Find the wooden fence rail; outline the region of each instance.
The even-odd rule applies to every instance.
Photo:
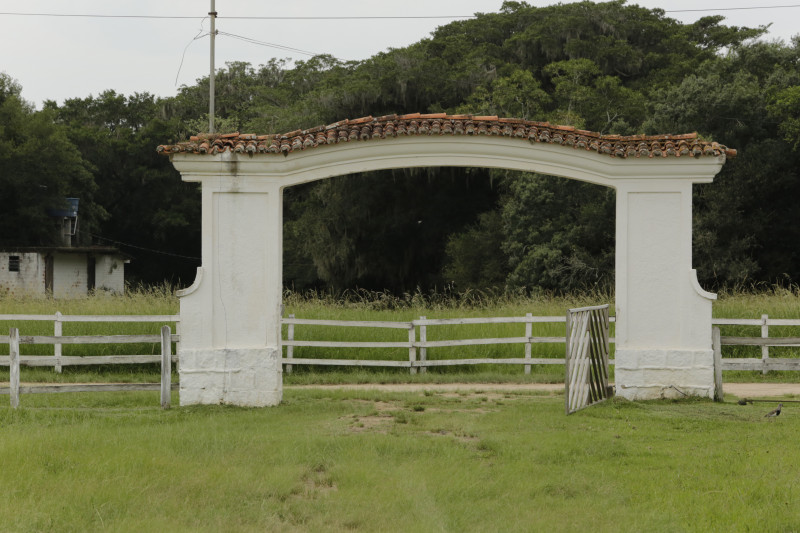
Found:
[[[287,347],[284,361],[286,373],[291,373],[293,365],[350,366],[407,368],[414,374],[419,368],[424,373],[428,367],[486,364],[523,365],[526,373],[530,373],[531,365],[543,365],[564,364],[564,358],[541,357],[537,358],[532,357],[532,345],[548,343],[565,344],[566,336],[532,336],[532,326],[536,323],[565,323],[565,316],[533,316],[529,313],[522,317],[499,317],[432,319],[423,316],[416,320],[404,322],[370,321],[350,321],[299,319],[291,315],[281,321],[286,327],[287,337],[281,343]],[[379,328],[404,329],[408,331],[408,341],[335,341],[297,340],[295,336],[296,326],[311,326]],[[339,348],[408,348],[408,361],[314,358],[298,358],[294,356],[294,347]],[[516,337],[477,338],[428,341],[428,328],[439,326],[499,324],[518,324],[525,325],[525,335]],[[429,360],[428,348],[457,347],[504,344],[521,344],[525,347],[519,357],[503,358],[469,358]]]
[[[291,315],[281,321],[287,328],[287,336],[281,343],[288,348],[284,360],[286,372],[291,374],[293,365],[349,366],[409,368],[412,373],[419,367],[423,373],[428,367],[485,364],[523,365],[526,373],[530,372],[531,365],[554,365],[565,364],[565,357],[532,358],[532,346],[538,344],[566,344],[566,336],[532,336],[532,325],[538,323],[566,323],[566,316],[533,316],[529,313],[523,317],[505,317],[430,319],[424,316],[419,319],[406,322],[364,321],[350,321],[298,319]],[[722,364],[722,370],[760,370],[764,372],[771,370],[800,370],[800,359],[786,358],[769,358],[769,347],[800,347],[800,337],[769,337],[769,326],[800,326],[800,319],[770,319],[766,314],[759,319],[720,318],[711,320],[714,326],[761,326],[761,337],[721,337],[721,346],[740,346],[749,345],[762,347],[762,359],[740,358],[724,358]],[[408,329],[409,341],[338,341],[296,340],[296,327],[301,325],[313,326]],[[525,324],[525,336],[515,337],[459,339],[440,341],[428,341],[428,327],[464,324],[510,324],[514,323]],[[294,347],[337,348],[409,348],[409,357],[407,361],[389,360],[365,360],[318,358],[298,358],[294,356]],[[519,358],[482,358],[434,360],[428,360],[428,349],[432,348],[503,344],[524,344],[524,351]],[[419,329],[419,341],[414,335]],[[608,344],[616,343],[612,336]],[[614,323],[614,317],[610,317],[610,322]],[[614,360],[610,359],[609,364],[614,364]]]
[[[141,355],[95,356],[87,357],[62,355],[62,345],[67,344],[84,344],[153,343],[161,342],[160,335],[140,335],[138,340],[118,342],[115,336],[63,336],[63,323],[155,323],[174,322],[176,326],[176,334],[172,336],[172,342],[176,343],[176,353],[178,352],[177,345],[180,341],[180,315],[63,315],[60,311],[50,315],[18,314],[0,314],[0,321],[19,322],[30,321],[53,322],[53,336],[40,335],[32,336],[35,344],[52,344],[54,348],[54,356],[20,356],[20,364],[28,366],[53,366],[55,371],[60,373],[64,365],[125,364],[144,364],[160,362],[160,355]],[[0,366],[9,366],[8,357],[0,357]],[[7,344],[9,337],[0,334],[0,344]]]
[[[485,364],[523,365],[526,373],[530,372],[531,365],[564,365],[564,357],[533,357],[533,346],[541,344],[565,344],[567,338],[560,336],[532,336],[534,324],[565,323],[565,316],[532,316],[529,312],[526,316],[505,317],[430,319],[424,316],[412,321],[352,321],[301,319],[292,315],[282,320],[287,334],[282,343],[287,349],[283,360],[286,372],[291,373],[294,365],[389,367],[408,368],[410,372],[425,371],[428,367]],[[60,348],[66,344],[80,344],[138,342],[157,343],[162,341],[160,335],[128,335],[125,342],[117,335],[63,335],[62,324],[68,322],[174,322],[178,331],[169,339],[177,345],[180,341],[180,315],[64,315],[58,312],[51,315],[18,315],[0,314],[0,321],[52,321],[54,335],[20,335],[21,344],[53,344],[54,356],[38,356],[18,355],[20,365],[35,366],[52,366],[58,372],[65,365],[88,365],[160,363],[161,355],[63,356]],[[722,358],[722,370],[800,370],[800,359],[770,357],[769,347],[800,347],[800,337],[769,337],[773,327],[800,326],[800,319],[775,319],[764,315],[759,319],[724,318],[712,319],[714,326],[759,326],[762,334],[757,337],[723,336],[720,340],[722,346],[761,346],[761,358]],[[408,331],[408,341],[328,341],[296,339],[296,326],[354,327],[371,328],[402,329]],[[524,325],[524,335],[511,337],[459,339],[434,341],[428,340],[429,328],[442,326],[516,323]],[[294,347],[333,348],[408,348],[408,360],[367,360],[294,357]],[[518,357],[491,358],[429,359],[429,349],[439,348],[506,344],[522,344],[524,348]],[[9,366],[11,362],[9,356],[0,356],[0,366]],[[0,344],[10,344],[10,336],[0,335]],[[171,355],[171,361],[177,361],[178,355]]]
[[[105,343],[126,344],[144,342],[160,342],[161,353],[157,360],[161,363],[161,382],[157,384],[132,384],[128,383],[118,384],[53,384],[20,386],[20,366],[23,359],[20,355],[20,346],[26,344],[54,344],[54,336],[22,336],[17,327],[11,327],[8,337],[9,351],[8,362],[9,368],[9,388],[0,388],[0,394],[5,393],[9,394],[12,408],[18,408],[20,393],[84,392],[95,391],[161,390],[161,407],[165,409],[170,407],[170,395],[173,387],[171,382],[172,342],[179,336],[171,334],[171,328],[165,325],[161,329],[161,334],[145,336],[139,335],[87,336],[57,337],[57,341],[64,343]],[[92,356],[74,358],[91,360],[83,364],[99,364],[99,359],[107,360],[107,364],[120,364],[119,358],[124,356]],[[25,359],[55,359],[48,356],[31,356]]]

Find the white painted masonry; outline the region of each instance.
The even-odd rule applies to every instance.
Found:
[[[322,146],[285,155],[223,151],[215,154],[175,153],[170,157],[184,180],[202,185],[202,266],[193,285],[181,292],[180,404],[217,403],[257,406],[277,405],[282,397],[280,329],[282,249],[282,192],[285,187],[330,177],[378,169],[441,166],[506,168],[558,176],[609,186],[617,191],[616,250],[616,393],[628,399],[645,399],[687,394],[712,398],[714,386],[711,341],[711,302],[716,296],[700,289],[691,263],[692,183],[710,183],[725,162],[725,156],[616,158],[594,152],[510,137],[486,136],[432,136],[426,135]]]
[[[39,253],[13,250],[0,252],[0,289],[2,293],[19,296],[30,294],[45,294],[45,286],[46,264],[44,255]],[[18,271],[13,271],[9,268],[13,258],[18,258]]]
[[[92,289],[103,290],[114,293],[124,293],[124,265],[128,260],[115,249],[104,247],[63,247],[37,247],[0,250],[0,294],[43,296],[50,290],[54,298],[72,298],[84,296]],[[11,271],[10,266],[13,258],[18,258],[18,271]],[[90,257],[94,259],[94,266],[90,267]],[[92,270],[94,274],[94,285],[91,278]]]
[[[53,255],[53,281],[52,285],[53,295],[56,298],[73,298],[81,296],[85,296],[88,292],[88,274],[87,269],[88,263],[86,254],[78,254],[58,253]]]
[[[97,255],[95,258],[95,290],[102,290],[114,293],[120,293],[124,292],[124,272],[126,261],[124,258],[118,255]]]

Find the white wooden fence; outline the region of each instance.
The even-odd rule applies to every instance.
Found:
[[[759,319],[715,319],[711,321],[714,326],[734,325],[745,326],[761,326],[761,337],[746,337],[720,336],[718,345],[721,351],[721,346],[761,346],[761,358],[721,358],[721,370],[739,370],[760,371],[764,374],[770,371],[800,370],[800,358],[780,358],[770,357],[769,347],[800,347],[800,337],[770,337],[770,326],[776,327],[800,327],[800,319],[771,319],[765,314]]]
[[[388,367],[409,368],[411,373],[416,373],[419,368],[423,373],[428,367],[484,364],[523,365],[525,373],[529,375],[531,365],[564,364],[564,358],[532,358],[532,345],[547,343],[565,343],[565,336],[532,336],[533,323],[565,323],[565,316],[533,316],[529,313],[523,317],[497,317],[475,318],[429,319],[423,316],[419,319],[406,322],[368,321],[351,321],[299,319],[291,315],[281,321],[287,326],[287,338],[281,343],[287,347],[285,360],[287,373],[292,371],[292,366],[297,364],[314,365]],[[295,329],[297,325],[399,329],[408,331],[408,341],[320,341],[295,339]],[[525,325],[525,335],[516,337],[480,338],[428,341],[428,327],[472,324],[508,324],[519,323]],[[383,360],[312,358],[294,358],[294,347],[345,348],[408,348],[408,360]],[[507,358],[494,358],[428,359],[427,349],[432,348],[502,344],[523,344],[519,357]]]
[[[566,344],[565,336],[532,336],[533,324],[565,323],[565,316],[534,316],[530,313],[523,317],[508,317],[429,319],[423,316],[419,319],[406,322],[298,319],[291,315],[281,321],[287,328],[287,338],[281,342],[286,348],[286,357],[282,360],[288,373],[294,365],[365,366],[409,368],[411,373],[425,372],[428,367],[483,364],[523,365],[526,373],[530,373],[531,365],[552,365],[565,364],[565,357],[533,357],[532,346],[546,343]],[[19,341],[12,341],[11,336],[0,335],[0,344],[9,344],[10,354],[17,345],[18,365],[37,366],[53,366],[58,373],[64,365],[89,365],[155,363],[162,362],[164,356],[163,339],[158,335],[63,335],[63,322],[171,322],[176,324],[176,334],[170,334],[170,342],[180,343],[180,315],[63,315],[58,312],[53,315],[0,315],[0,321],[53,321],[53,335],[19,336]],[[772,370],[800,370],[800,358],[770,358],[769,347],[800,347],[800,337],[769,337],[776,327],[799,327],[800,319],[772,319],[765,315],[758,319],[713,319],[714,326],[760,326],[760,337],[720,336],[719,346],[761,346],[761,358],[721,358],[721,370],[760,370],[765,373]],[[300,340],[295,338],[295,326],[322,326],[403,329],[409,333],[406,341],[336,341]],[[428,328],[464,324],[514,324],[524,324],[523,336],[428,341]],[[408,350],[408,360],[373,360],[294,357],[294,347],[339,348],[404,348]],[[88,344],[153,343],[162,342],[162,355],[62,356],[62,346],[66,344]],[[428,348],[501,344],[521,344],[520,357],[504,357],[428,359]],[[159,390],[163,384],[53,384],[21,387],[21,392],[44,392],[106,390]],[[55,355],[19,355],[18,344],[53,344]],[[13,366],[10,356],[0,356],[0,366]],[[169,361],[176,362],[178,357],[170,352]],[[10,392],[10,388],[0,388],[0,393]]]
[[[161,382],[157,384],[57,384],[20,386],[20,346],[26,344],[53,344],[57,339],[53,336],[21,336],[18,328],[12,327],[8,336],[9,352],[9,390],[11,407],[18,408],[20,392],[28,393],[75,392],[102,391],[160,390],[162,408],[170,408],[171,380],[172,342],[177,339],[177,335],[172,335],[170,326],[162,326],[160,335],[124,335],[102,336],[79,336],[59,337],[58,341],[67,344],[96,344],[103,343],[124,344],[146,342],[160,342],[161,352],[159,359],[161,366]],[[113,364],[115,359],[124,356],[106,356],[102,358]],[[81,359],[101,359],[100,355]],[[98,364],[95,360],[84,364]],[[30,356],[36,358],[40,358],[49,356]],[[7,391],[0,389],[0,394]]]
[[[23,321],[54,321],[54,335],[21,335],[18,328],[12,326],[8,336],[0,335],[0,344],[9,344],[9,355],[0,359],[0,366],[9,366],[9,387],[0,387],[0,394],[9,394],[11,406],[17,408],[20,394],[66,392],[137,391],[159,390],[161,395],[161,407],[170,408],[170,393],[176,386],[171,383],[171,363],[178,359],[172,354],[172,342],[179,343],[179,334],[172,335],[170,326],[163,326],[159,335],[81,335],[63,336],[61,324],[65,322],[174,322],[179,325],[178,317],[174,315],[123,316],[119,315],[108,316],[80,315],[67,316],[57,313],[53,315],[0,315],[0,320]],[[20,384],[20,365],[33,366],[53,366],[58,373],[66,365],[137,364],[135,363],[161,363],[161,383],[96,383]],[[134,343],[160,343],[160,355],[69,356],[63,356],[60,351],[63,344],[130,344]],[[38,355],[21,356],[20,345],[54,345],[54,356]]]
[[[100,343],[115,344],[114,339],[120,336],[63,336],[63,323],[159,323],[172,322],[176,324],[176,333],[173,337],[173,342],[180,343],[180,315],[64,315],[57,311],[54,315],[13,314],[0,314],[0,322],[7,321],[16,323],[26,321],[53,322],[53,336],[36,336],[41,341],[34,344],[52,344],[54,348],[54,356],[21,356],[20,364],[28,366],[53,366],[56,372],[61,372],[64,365],[132,364],[153,363],[160,363],[160,355],[142,355],[92,356],[62,356],[62,345],[67,344],[96,344]],[[136,336],[126,335],[125,337],[133,340],[122,341],[119,343],[148,343],[161,342],[157,335],[144,335]],[[0,366],[9,366],[8,358],[0,356]],[[10,341],[8,336],[0,335],[0,344],[6,344]],[[178,360],[174,356],[173,361]],[[105,338],[110,340],[99,340]]]
[[[532,337],[532,325],[536,323],[566,323],[566,316],[533,316],[529,313],[524,317],[428,319],[424,316],[408,322],[319,320],[295,318],[293,314],[281,321],[287,326],[287,335],[282,344],[287,347],[284,361],[286,372],[291,373],[294,364],[314,365],[390,367],[410,368],[410,372],[415,373],[418,368],[424,373],[427,367],[482,364],[499,364],[524,365],[526,374],[530,372],[531,365],[552,365],[565,364],[565,357],[532,358],[532,345],[545,343],[566,344],[566,336]],[[760,370],[765,373],[771,370],[800,370],[800,358],[770,358],[769,347],[785,346],[800,347],[800,337],[770,337],[770,326],[800,326],[800,319],[770,319],[766,314],[759,319],[713,319],[712,324],[716,326],[761,326],[761,337],[741,337],[721,336],[721,346],[761,346],[761,358],[722,358],[722,370]],[[295,326],[315,326],[406,329],[408,333],[408,341],[380,342],[297,340]],[[502,324],[519,323],[525,324],[524,336],[510,337],[428,341],[428,327],[462,324]],[[370,360],[294,357],[294,346],[325,348],[408,348],[408,360]],[[427,348],[451,346],[498,345],[500,344],[523,344],[524,350],[519,357],[509,358],[451,359],[427,360]],[[616,339],[610,338],[609,343],[614,344]],[[614,364],[614,360],[610,359],[608,364]],[[610,322],[615,322],[614,317],[610,317]]]

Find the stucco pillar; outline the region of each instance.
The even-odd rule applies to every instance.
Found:
[[[618,395],[631,400],[689,396],[713,397],[714,387],[713,356],[711,345],[712,302],[717,296],[700,289],[692,264],[692,183],[688,180],[627,179],[617,184],[616,235],[616,329],[615,382]]]
[[[253,175],[240,175],[235,156],[224,152],[212,163],[196,167],[187,162],[174,162],[186,181],[200,182],[202,187],[202,265],[192,286],[180,292],[181,338],[179,354],[180,405],[221,403],[245,406],[267,406],[280,404],[282,396],[282,376],[280,338],[280,312],[282,289],[282,189],[276,182]]]

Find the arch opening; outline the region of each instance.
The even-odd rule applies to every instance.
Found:
[[[284,188],[284,285],[296,291],[312,289],[339,293],[352,288],[397,294],[446,290],[450,295],[467,290],[542,290],[561,292],[594,290],[610,293],[613,287],[614,190],[607,187],[539,174],[470,167],[428,167],[351,174]]]

